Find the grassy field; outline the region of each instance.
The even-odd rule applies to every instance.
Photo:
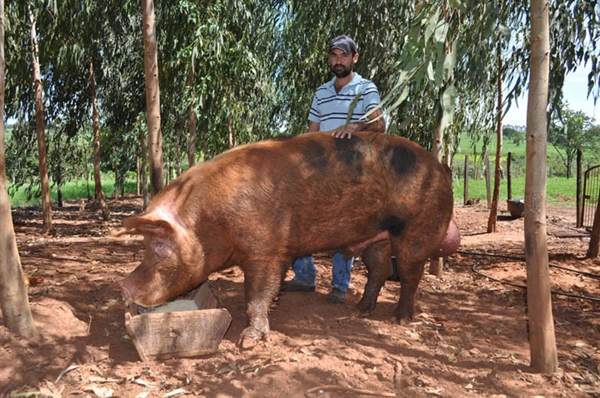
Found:
[[[476,173],[472,170],[477,166],[480,175],[483,164],[482,159],[482,146],[481,142],[473,146],[469,137],[465,135],[461,138],[459,153],[454,156],[454,186],[455,201],[464,202],[464,171],[465,154],[469,154],[470,177],[468,184],[468,199],[476,199],[487,200],[487,191],[485,178],[472,178]],[[523,199],[525,195],[525,170],[524,166],[526,151],[526,146],[524,140],[517,144],[512,141],[504,140],[502,151],[502,166],[506,172],[506,157],[510,151],[513,155],[513,159],[520,158],[514,162],[512,168],[513,177],[511,183],[512,199]],[[568,206],[575,206],[576,190],[576,178],[556,177],[547,177],[547,201],[554,204]],[[495,138],[490,144],[488,149],[490,168],[494,167],[496,148]],[[508,200],[507,179],[503,178],[500,184],[500,200]],[[558,157],[558,151],[552,145],[548,145],[547,150],[548,157]],[[547,164],[548,175],[552,175],[552,163]],[[490,188],[490,196],[493,192],[493,176]]]
[[[547,187],[546,191],[547,197],[547,202],[558,205],[571,207],[575,207],[576,189],[576,178],[553,177],[547,179]],[[487,200],[487,194],[486,183],[484,177],[479,179],[469,179],[468,188],[468,199],[476,199]],[[512,197],[509,199],[524,199],[525,193],[525,177],[513,178],[511,183],[512,187]],[[459,179],[455,178],[453,183],[455,202],[463,202],[464,198],[464,179]],[[500,185],[500,192],[499,199],[503,201],[508,199],[507,179],[502,179]],[[493,180],[490,189],[490,195],[493,195]]]
[[[469,136],[464,135],[461,139],[460,148],[454,159],[454,173],[455,177],[453,185],[455,201],[464,202],[464,185],[463,174],[465,154],[469,154],[469,161],[471,172],[468,187],[468,199],[476,199],[487,200],[486,182],[484,178],[472,178],[475,174],[474,168],[482,169],[481,153],[482,149],[481,143],[477,143],[475,153]],[[503,145],[503,167],[506,168],[506,157],[509,151],[516,157],[521,157],[520,161],[513,162],[512,199],[523,199],[525,194],[524,159],[526,147],[523,141],[518,145],[506,139]],[[547,179],[547,202],[570,206],[575,206],[576,190],[576,178],[569,179],[562,177],[552,177]],[[94,182],[70,182],[63,185],[63,200],[86,198],[94,193]],[[10,196],[11,207],[17,207],[40,204],[38,197],[28,198],[25,189],[21,189]],[[111,197],[114,192],[114,182],[109,175],[103,175],[103,186],[106,196]],[[502,178],[500,188],[500,200],[508,200],[507,180]],[[495,157],[496,143],[494,139],[489,146],[490,164],[493,168]],[[126,181],[125,193],[135,193],[135,181]],[[556,148],[548,146],[548,156],[557,155]],[[51,191],[52,201],[56,203],[57,197],[56,189],[54,186]],[[490,195],[493,189],[493,180],[490,189]]]
[[[63,200],[68,200],[93,197],[95,188],[93,182],[69,182],[63,185],[62,190]],[[9,199],[12,207],[21,207],[41,204],[39,194],[33,197],[28,197],[29,195],[26,189],[22,187],[17,191],[13,193],[9,186]],[[109,181],[103,180],[102,184],[104,192],[107,197],[110,197],[114,195],[114,181]],[[135,193],[136,187],[135,181],[127,181],[125,184],[125,193],[130,194]],[[54,204],[57,200],[57,192],[56,187],[51,187],[51,199]]]
[[[549,178],[547,182],[547,202],[569,206],[575,206],[576,188],[576,182],[575,178]],[[93,196],[94,192],[94,186],[93,182],[69,182],[64,185],[62,190],[63,194],[63,200],[67,200],[85,198],[89,195]],[[473,199],[478,198],[482,200],[487,200],[486,185],[484,178],[476,179],[470,178],[468,186],[468,198]],[[36,197],[27,199],[27,194],[23,188],[10,196],[11,207],[20,207],[40,204],[40,200]],[[520,199],[524,198],[525,188],[525,178],[512,178],[512,198],[516,199]],[[453,184],[455,201],[462,203],[464,198],[464,179],[455,178]],[[107,197],[112,197],[114,193],[114,185],[112,181],[103,181],[103,188]],[[500,200],[507,200],[507,180],[502,179],[500,189]],[[131,194],[135,193],[135,181],[127,181],[125,188],[125,194]],[[51,189],[51,196],[54,204],[57,200],[56,188]],[[492,194],[493,184],[489,190]]]

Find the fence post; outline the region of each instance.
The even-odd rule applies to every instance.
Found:
[[[490,178],[491,180],[490,167],[490,163],[488,155],[486,151],[484,159],[485,163],[485,178],[486,184],[487,204],[487,208],[490,209],[491,207],[491,185]]]
[[[576,228],[580,228],[583,224],[583,212],[582,199],[583,201],[582,192],[582,151],[580,147],[577,151],[577,168],[576,172],[577,174],[576,179],[577,177],[576,186]]]
[[[511,179],[512,179],[511,173],[512,153],[513,152],[508,152],[507,157],[507,198],[508,200],[512,199],[512,183]]]
[[[468,158],[469,160],[469,155],[465,153],[465,158],[464,179],[464,203],[462,204],[466,205],[468,200],[468,191],[469,167],[469,163]]]

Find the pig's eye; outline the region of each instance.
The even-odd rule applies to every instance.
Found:
[[[162,257],[164,257],[170,254],[170,250],[171,251],[169,246],[162,242],[155,242],[152,246],[153,251],[155,252],[157,256]]]

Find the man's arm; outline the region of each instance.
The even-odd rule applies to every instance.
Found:
[[[358,131],[362,131],[385,132],[385,119],[378,116],[382,115],[381,109],[377,109],[368,116],[370,122],[364,123],[350,123],[347,125],[342,126],[332,131],[332,135],[337,138],[343,138],[347,137],[349,140],[354,132]],[[376,121],[372,121],[378,117],[380,117]]]
[[[309,125],[307,132],[316,132],[320,131],[320,123],[318,122],[311,121],[310,120]]]

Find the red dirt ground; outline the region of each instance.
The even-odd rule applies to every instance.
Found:
[[[474,265],[487,276],[523,284],[525,277],[524,264],[523,219],[510,219],[503,208],[494,234],[485,234],[488,214],[483,205],[468,207],[456,204],[455,216],[463,237],[460,252],[450,257],[441,279],[425,274],[418,293],[418,315],[411,324],[399,325],[392,317],[399,292],[399,283],[387,281],[371,318],[353,318],[353,306],[359,301],[367,273],[357,259],[346,304],[332,305],[326,299],[331,278],[331,255],[317,255],[318,280],[317,293],[283,293],[270,317],[271,334],[252,351],[241,351],[234,345],[246,323],[242,273],[237,267],[210,276],[216,293],[234,319],[216,354],[191,358],[142,362],[124,328],[124,304],[115,282],[131,272],[144,254],[140,238],[111,238],[106,235],[125,216],[141,212],[141,199],[129,198],[111,202],[112,220],[103,223],[95,206],[79,202],[67,203],[63,209],[54,208],[54,236],[42,237],[40,208],[23,208],[12,211],[24,273],[30,277],[44,277],[44,283],[29,288],[31,306],[41,337],[33,341],[17,337],[0,324],[0,396],[27,397],[113,396],[126,397],[198,396],[213,397],[357,397],[366,396],[407,397],[600,397],[600,302],[553,294],[553,309],[560,370],[552,375],[537,375],[530,370],[525,290],[496,282],[472,271]],[[589,243],[589,233],[574,229],[575,211],[572,202],[569,207],[548,207],[548,244],[551,263],[599,275],[600,259],[583,259]],[[551,267],[552,289],[575,295],[600,297],[599,279]]]

